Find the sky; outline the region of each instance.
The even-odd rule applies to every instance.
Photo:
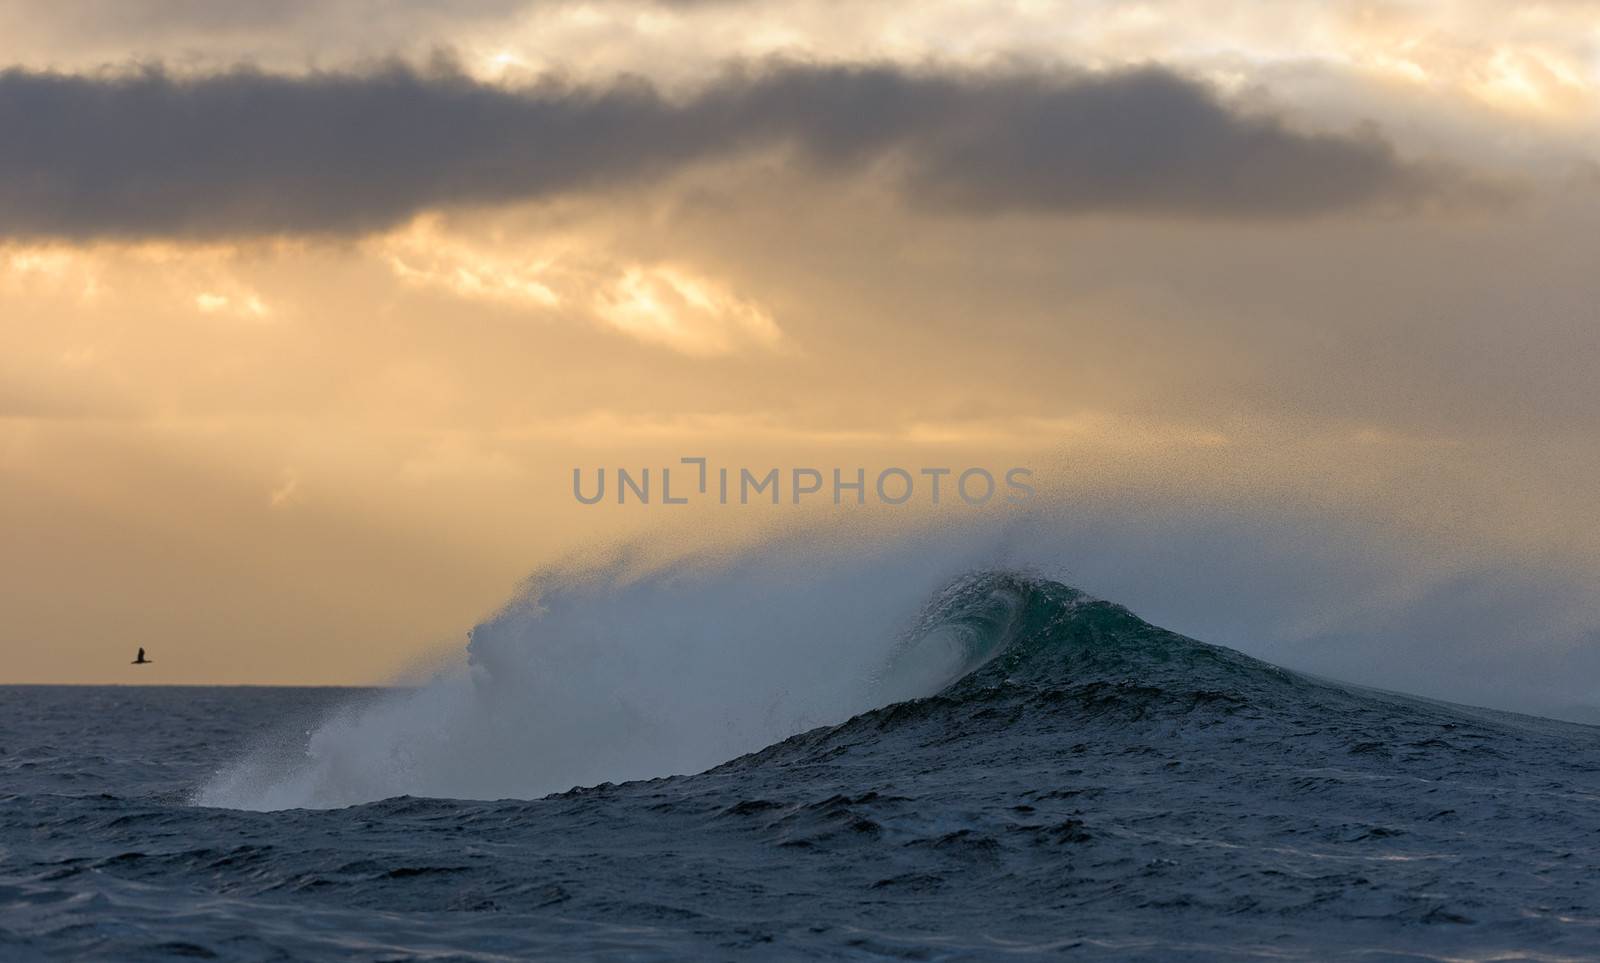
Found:
[[[717,541],[805,518],[838,525],[833,508],[579,506],[570,493],[573,467],[660,466],[697,454],[731,466],[1031,465],[1062,565],[1104,593],[1173,628],[1339,677],[1519,709],[1600,703],[1600,548],[1591,481],[1600,470],[1600,2],[1356,2],[840,0],[289,0],[0,0],[0,649],[0,682],[121,682],[134,646],[149,647],[161,682],[371,683],[451,646],[541,564],[623,540]],[[962,508],[905,512],[937,527]]]

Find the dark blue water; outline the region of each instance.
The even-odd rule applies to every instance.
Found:
[[[1386,695],[1313,680],[1149,626],[1127,611],[1051,583],[1003,576],[942,603],[884,671],[883,692],[955,657],[966,673],[931,697],[895,702],[692,775],[582,788],[534,800],[480,801],[401,797],[340,808],[258,812],[193,805],[195,794],[272,732],[271,749],[292,766],[319,721],[337,706],[398,696],[347,690],[250,688],[0,688],[0,959],[142,960],[873,959],[1600,959],[1600,729]]]

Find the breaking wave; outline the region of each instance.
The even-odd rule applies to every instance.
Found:
[[[739,555],[693,558],[645,572],[627,557],[602,566],[555,568],[535,575],[507,607],[469,632],[465,663],[426,682],[341,711],[312,730],[272,740],[210,781],[194,797],[200,805],[245,809],[338,807],[401,795],[480,799],[531,798],[577,786],[698,771],[807,729],[838,722],[888,701],[933,693],[961,673],[964,654],[946,646],[998,644],[999,636],[981,631],[986,618],[1000,618],[1008,597],[996,586],[988,595],[995,612],[961,601],[981,583],[959,580],[942,594],[937,590],[993,551],[931,536],[842,551],[821,542],[780,539]]]
[[[924,701],[906,712],[937,711],[941,705],[1028,702],[1034,711],[1148,719],[1187,713],[1258,713],[1314,698],[1336,707],[1361,697],[1348,687],[1314,681],[1257,659],[1156,628],[1123,608],[1011,563],[1001,543],[944,533],[841,545],[820,540],[778,539],[741,553],[689,558],[651,568],[625,555],[605,565],[555,567],[534,576],[504,609],[469,632],[464,662],[421,684],[348,705],[312,728],[270,739],[210,780],[193,797],[199,805],[254,810],[343,807],[402,795],[466,799],[535,798],[575,787],[697,772],[884,707]]]

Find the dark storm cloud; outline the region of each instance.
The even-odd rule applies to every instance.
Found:
[[[580,88],[551,82],[515,91],[477,83],[456,72],[392,67],[369,73],[287,77],[244,71],[185,79],[155,69],[134,75],[81,76],[11,71],[0,74],[0,234],[13,237],[177,236],[200,237],[265,234],[355,234],[385,228],[433,206],[509,202],[647,181],[694,162],[784,146],[807,168],[842,177],[886,161],[910,203],[962,211],[1114,212],[1251,217],[1299,216],[1377,202],[1409,202],[1445,188],[1449,175],[1407,164],[1377,135],[1312,135],[1226,105],[1204,87],[1158,68],[1101,75],[1025,76],[789,65],[728,73],[689,100],[671,100],[641,80]]]

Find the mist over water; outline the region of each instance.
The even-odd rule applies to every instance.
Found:
[[[1480,563],[1442,565],[1435,547],[1303,513],[1194,519],[1123,506],[1072,515],[969,516],[964,523],[891,531],[818,529],[775,537],[747,548],[648,562],[628,551],[598,563],[557,565],[535,573],[505,608],[470,631],[463,661],[425,682],[338,710],[310,731],[284,734],[222,771],[194,796],[200,805],[245,809],[337,807],[401,795],[480,799],[531,798],[580,786],[700,771],[793,735],[888,703],[932,694],[956,679],[965,663],[959,627],[917,625],[941,592],[969,573],[1027,568],[1129,606],[1152,621],[1283,664],[1366,684],[1483,705],[1579,718],[1594,693],[1579,669],[1594,663],[1592,606],[1573,573]],[[883,674],[898,651],[920,631],[916,662]],[[1003,623],[1008,601],[996,597],[987,607]]]
[[[595,567],[558,567],[536,573],[504,609],[470,631],[465,664],[444,670],[425,684],[338,713],[314,730],[302,755],[286,747],[267,747],[222,773],[196,795],[200,805],[261,809],[341,806],[404,794],[464,798],[530,798],[578,786],[698,771],[807,729],[843,720],[885,701],[877,686],[886,661],[933,593],[958,573],[1004,555],[997,540],[924,534],[877,543],[784,537],[732,555],[704,555],[645,570],[627,555]],[[926,672],[927,691],[896,690],[896,698],[930,694],[953,678],[954,667]]]

